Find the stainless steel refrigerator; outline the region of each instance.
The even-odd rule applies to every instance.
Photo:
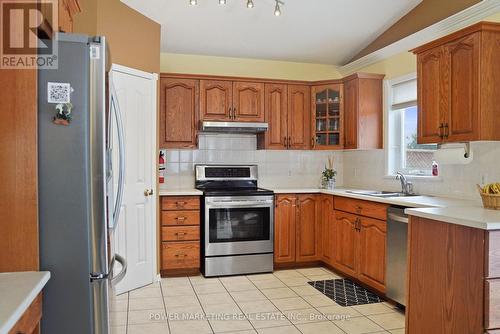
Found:
[[[112,83],[106,80],[107,56],[105,38],[71,34],[58,34],[58,68],[38,70],[38,140],[40,263],[40,269],[51,271],[51,278],[43,292],[43,306],[42,333],[53,334],[100,334],[109,332],[109,301],[113,285],[123,277],[126,271],[126,260],[113,251],[113,233],[117,223],[123,190],[124,157],[123,134],[120,114]],[[112,166],[111,150],[120,150],[119,166]],[[118,177],[118,189],[113,189],[113,177]],[[117,131],[118,142],[111,141],[113,131]],[[115,266],[122,269],[117,275],[113,274]]]

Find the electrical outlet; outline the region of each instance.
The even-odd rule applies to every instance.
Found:
[[[353,172],[354,177],[358,177],[358,170],[359,169],[355,168],[354,167]]]
[[[488,183],[488,175],[486,174],[482,174],[481,177],[481,184],[484,185]]]

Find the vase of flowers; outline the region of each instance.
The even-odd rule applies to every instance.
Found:
[[[328,166],[325,166],[325,167],[322,173],[322,188],[327,189],[331,190],[335,188],[335,180],[337,173],[334,167],[334,158],[333,156],[328,158]]]

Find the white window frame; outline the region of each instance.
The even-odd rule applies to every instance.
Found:
[[[388,80],[384,80],[384,128],[385,156],[385,178],[394,178],[396,174],[394,163],[390,161],[391,155],[391,150],[398,149],[402,152],[400,159],[399,166],[403,166],[406,158],[406,151],[400,148],[405,145],[404,136],[400,135],[395,140],[391,134],[391,121],[392,115],[391,116],[393,96],[393,86],[405,82],[412,80],[416,80],[418,75],[414,72],[409,74],[401,76]],[[435,180],[439,178],[431,175],[424,175],[406,174],[404,175],[411,179],[422,179]],[[399,118],[401,119],[395,121],[401,122],[400,127],[402,130],[404,127],[404,117]]]

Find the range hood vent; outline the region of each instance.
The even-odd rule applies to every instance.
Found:
[[[204,132],[230,133],[259,133],[264,132],[268,130],[268,123],[262,122],[255,123],[245,122],[229,122],[209,121],[205,121],[201,123],[201,131]]]

